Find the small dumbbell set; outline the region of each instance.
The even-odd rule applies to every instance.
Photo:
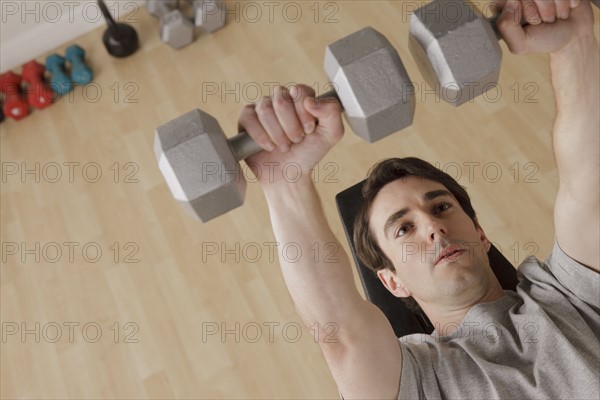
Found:
[[[93,72],[85,62],[85,50],[76,44],[66,49],[64,56],[55,53],[47,56],[44,66],[33,60],[23,65],[21,74],[10,71],[0,75],[0,82],[2,98],[0,120],[7,118],[19,120],[30,114],[30,107],[42,109],[53,103],[57,96],[63,96],[72,91],[76,85],[85,86],[93,80]],[[222,2],[214,0],[187,0],[183,2],[176,0],[146,0],[147,12],[159,19],[161,40],[173,48],[178,49],[187,46],[195,40],[197,27],[204,33],[211,33],[225,26],[225,8]],[[134,28],[124,23],[116,22],[103,0],[97,0],[98,6],[108,25],[103,35],[103,43],[109,54],[118,58],[126,57],[134,53],[139,47],[139,38]],[[189,18],[186,14],[193,14]]]
[[[159,19],[159,27],[160,37],[163,42],[176,49],[184,47],[193,42],[195,38],[195,27],[199,27],[204,33],[210,33],[222,28],[225,24],[225,9],[223,4],[218,1],[214,1],[198,0],[189,2],[193,9],[193,18],[187,17],[182,9],[180,9],[178,0],[146,0],[146,6],[147,10],[150,14]]]
[[[84,61],[85,53],[84,49],[75,44],[66,49],[65,57],[55,54],[47,57],[45,66],[34,60],[30,61],[23,65],[21,75],[11,71],[0,75],[0,90],[4,98],[2,106],[3,116],[0,120],[6,117],[19,120],[30,114],[30,106],[41,110],[52,104],[57,96],[64,95],[72,90],[74,84],[85,85],[92,81],[93,77],[92,71]],[[47,84],[45,74],[47,70],[50,75],[50,83]],[[67,62],[70,66],[70,73],[66,69]]]

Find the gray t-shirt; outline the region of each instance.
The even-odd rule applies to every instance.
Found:
[[[506,296],[492,302],[478,304],[468,311],[464,319],[455,331],[447,336],[441,336],[448,327],[437,327],[433,335],[415,334],[399,338],[403,359],[399,399],[596,399],[600,397],[600,275],[578,263],[563,252],[555,241],[552,253],[544,264],[534,257],[527,257],[518,269],[519,281],[516,292],[505,290]]]

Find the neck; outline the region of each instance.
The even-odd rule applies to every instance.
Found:
[[[444,305],[440,307],[422,305],[422,308],[429,318],[439,336],[446,336],[453,333],[463,321],[468,311],[477,304],[495,301],[505,296],[504,291],[496,279],[496,283],[486,292],[476,300],[462,305],[455,305],[450,306]]]

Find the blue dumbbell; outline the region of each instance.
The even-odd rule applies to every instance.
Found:
[[[65,57],[71,64],[71,79],[76,83],[81,85],[85,85],[92,81],[93,77],[92,70],[86,65],[84,60],[85,54],[85,50],[76,44],[71,46],[66,49]]]
[[[69,93],[73,88],[72,81],[68,76],[65,70],[65,58],[57,54],[52,54],[46,58],[45,64],[46,68],[51,74],[50,84],[53,91],[59,95],[63,95]]]

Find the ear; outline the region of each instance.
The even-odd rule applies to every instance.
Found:
[[[395,273],[386,268],[377,271],[377,275],[379,279],[389,292],[393,294],[396,297],[410,297],[411,295],[410,291],[402,284],[398,278]]]
[[[488,239],[483,229],[477,220],[475,222],[476,231],[477,230],[480,236],[480,240],[484,249],[486,253],[489,252],[490,249],[492,245],[491,241]]]

